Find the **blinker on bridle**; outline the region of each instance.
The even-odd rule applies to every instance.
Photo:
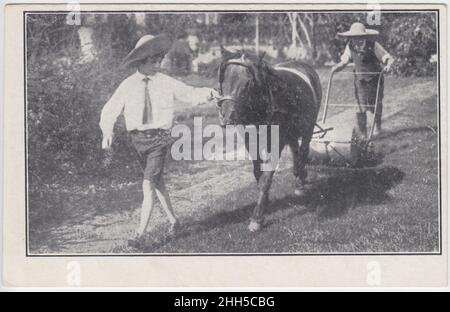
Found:
[[[226,68],[230,65],[235,65],[244,67],[250,72],[252,76],[254,81],[256,80],[255,74],[252,68],[248,65],[240,61],[227,61],[220,66],[219,71],[219,97],[216,98],[217,101],[216,106],[219,108],[221,108],[223,102],[227,100],[231,101],[235,103],[239,102],[230,95],[226,96],[223,96],[222,84],[224,79],[224,76]]]

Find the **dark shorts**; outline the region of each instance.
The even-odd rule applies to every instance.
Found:
[[[149,129],[151,130],[140,131],[136,130],[130,131],[131,141],[137,153],[143,172],[144,179],[154,182],[158,182],[163,172],[164,164],[167,152],[170,148],[172,141],[170,130],[158,129]]]
[[[358,79],[356,76],[354,81],[355,89],[355,95],[358,105],[360,105],[360,110],[363,112],[367,111],[374,112],[375,104],[377,95],[378,75],[367,81],[367,80]],[[384,79],[385,78],[381,77],[379,89],[378,101],[379,105],[379,114],[381,114],[382,107],[382,103],[384,87]]]

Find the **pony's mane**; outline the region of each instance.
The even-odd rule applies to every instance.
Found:
[[[227,65],[234,62],[239,63],[249,68],[254,72],[256,77],[260,77],[260,71],[264,70],[267,72],[272,72],[273,66],[264,60],[265,53],[258,54],[254,52],[245,50],[241,50],[234,52],[222,59],[219,68],[219,84],[221,85],[223,81],[224,77],[224,72]]]
[[[244,61],[245,60],[252,63],[257,63],[261,62],[267,65],[271,65],[264,60],[265,52],[261,53],[256,53],[252,51],[248,50],[241,50],[233,52],[228,56],[222,60],[222,64],[224,62],[228,62],[232,60],[242,60],[242,57],[244,57]]]

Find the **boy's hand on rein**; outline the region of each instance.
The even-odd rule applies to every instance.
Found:
[[[207,99],[210,102],[214,101],[218,98],[219,94],[217,90],[213,89],[212,88],[210,94]]]

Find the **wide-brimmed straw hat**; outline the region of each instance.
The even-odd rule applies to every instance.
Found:
[[[137,43],[134,49],[124,58],[123,65],[128,66],[138,61],[143,60],[149,57],[167,53],[170,49],[172,45],[172,41],[167,35],[162,34],[156,36],[150,35],[146,35],[140,38]]]
[[[360,38],[367,37],[371,37],[376,36],[380,33],[376,30],[370,29],[366,29],[365,25],[361,23],[357,22],[358,23],[353,23],[348,31],[344,32],[338,33],[339,36],[350,37],[362,37]]]

